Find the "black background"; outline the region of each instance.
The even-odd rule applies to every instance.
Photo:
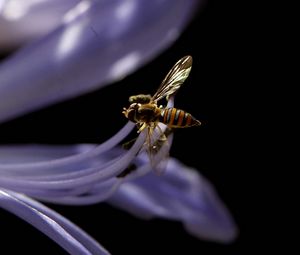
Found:
[[[205,7],[198,11],[196,16],[173,46],[133,74],[121,81],[98,91],[64,102],[0,125],[1,143],[35,143],[58,144],[87,143],[100,143],[118,131],[126,122],[121,113],[122,106],[127,106],[127,96],[139,93],[153,93],[173,64],[184,55],[192,55],[194,60],[191,74],[177,95],[175,105],[191,113],[203,123],[202,127],[176,131],[171,156],[176,157],[186,164],[196,168],[213,183],[219,195],[231,212],[238,225],[240,233],[236,241],[231,244],[220,244],[199,240],[187,234],[180,223],[162,220],[144,221],[104,204],[80,207],[48,205],[80,226],[107,248],[113,254],[245,254],[242,250],[244,243],[250,236],[246,226],[242,206],[244,199],[241,193],[244,179],[247,173],[239,163],[241,155],[240,147],[245,135],[235,132],[238,128],[237,117],[231,111],[232,107],[231,82],[228,78],[232,72],[231,66],[223,56],[228,56],[230,36],[224,32],[225,27],[210,2]],[[23,253],[38,254],[64,254],[60,247],[29,225],[9,213],[1,211],[0,220],[1,249],[10,248],[12,254],[22,248]]]

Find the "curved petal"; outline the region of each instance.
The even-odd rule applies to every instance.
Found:
[[[71,172],[67,174],[67,178],[53,180],[51,177],[49,181],[48,178],[38,179],[33,176],[32,178],[29,177],[25,178],[21,175],[12,177],[4,175],[0,176],[0,186],[10,189],[21,191],[22,189],[29,190],[39,189],[46,190],[53,190],[81,188],[89,188],[94,184],[108,180],[113,177],[121,173],[132,161],[140,150],[144,143],[145,139],[145,134],[143,131],[130,150],[126,152],[119,155],[112,159],[107,159],[105,163],[88,168],[84,169],[81,169],[79,174]]]
[[[112,137],[100,145],[97,146],[93,145],[82,145],[60,146],[32,145],[2,146],[0,148],[0,173],[7,175],[14,173],[20,176],[32,173],[36,176],[36,175],[45,173],[46,174],[59,172],[61,174],[65,172],[69,172],[68,167],[72,166],[74,171],[74,165],[88,164],[99,157],[102,154],[110,150],[123,140],[130,132],[135,125],[129,121],[121,130]],[[62,154],[58,154],[59,151]]]
[[[11,212],[31,224],[56,242],[63,248],[71,254],[109,254],[109,252],[88,235],[81,229],[60,215],[48,208],[24,195],[19,194],[5,189],[0,189],[0,207]]]
[[[64,14],[77,3],[81,0],[44,0],[40,1],[34,0],[25,0],[27,1],[13,0],[6,1],[4,0],[0,0],[0,50],[13,48],[20,45],[48,32],[52,29],[59,25]]]
[[[70,178],[71,183],[75,181],[74,185],[67,184],[63,181],[53,182],[51,179],[42,181],[35,179],[14,178],[10,180],[1,175],[0,182],[11,189],[17,190],[41,200],[55,203],[79,205],[90,204],[100,202],[105,200],[114,205],[130,212],[140,217],[147,218],[151,218],[157,216],[182,221],[188,232],[200,238],[204,238],[217,241],[228,242],[234,239],[237,234],[237,229],[229,213],[226,208],[217,196],[212,186],[200,175],[194,170],[184,166],[173,159],[169,161],[166,173],[161,176],[157,176],[152,173],[148,174],[152,167],[144,162],[142,157],[140,162],[136,161],[140,166],[134,172],[123,178],[115,178],[115,172],[110,179],[104,179],[100,181],[95,180],[95,176],[99,174],[98,168],[90,177],[90,172],[86,170],[86,175],[81,176],[78,180]],[[48,151],[44,146],[44,151],[49,156],[53,151],[50,146]],[[78,184],[82,182],[81,177],[87,185],[82,186]],[[84,145],[83,148],[89,147],[93,147],[93,145]],[[69,146],[70,151],[74,150],[74,146]],[[64,153],[68,150],[64,147]],[[111,168],[105,171],[111,171]],[[9,148],[10,152],[14,151]]]
[[[60,203],[74,204],[99,202],[105,199],[113,193],[121,183],[121,181],[116,181],[116,177],[132,164],[145,142],[146,130],[143,131],[136,140],[133,146],[126,152],[120,149],[116,146],[129,132],[132,128],[134,124],[129,121],[117,134],[99,146],[89,145],[61,146],[37,146],[0,146],[0,186],[35,197],[42,200]],[[172,140],[172,136],[168,136],[168,146],[162,146],[158,154],[152,159],[154,164],[159,163],[164,155],[168,154]],[[168,105],[173,105],[173,98],[169,100]],[[59,157],[57,153],[62,153],[68,155]],[[73,156],[73,151],[81,151]],[[8,163],[10,162],[19,162],[17,163]]]
[[[0,67],[0,122],[40,108],[99,88],[109,83],[119,79],[132,72],[151,59],[175,40],[191,17],[200,1],[196,0],[185,1],[181,0],[112,0],[108,1],[82,1],[65,15],[63,23],[52,32],[35,42],[30,44],[2,63]]]
[[[115,206],[123,209],[139,217],[146,218],[159,217],[168,218],[181,221],[188,232],[197,237],[212,240],[223,242],[229,242],[235,239],[237,232],[237,228],[225,205],[221,202],[211,184],[203,177],[193,169],[187,167],[174,160],[170,160],[168,164],[167,171],[165,175],[158,177],[151,173],[145,176],[123,184],[120,187],[107,202]]]

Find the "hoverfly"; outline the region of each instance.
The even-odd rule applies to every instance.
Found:
[[[166,136],[158,124],[162,123],[166,125],[168,131],[174,128],[185,128],[193,126],[200,126],[201,122],[195,118],[189,113],[183,110],[171,107],[171,108],[164,107],[157,103],[164,98],[168,101],[170,97],[174,95],[184,82],[190,73],[192,65],[192,56],[186,56],[177,61],[176,64],[171,69],[162,82],[156,92],[153,96],[142,94],[131,96],[129,98],[130,107],[126,108],[123,108],[123,115],[131,121],[137,124],[138,130],[138,134],[146,128],[147,128],[147,132],[146,143],[148,150],[150,161],[152,155],[156,153],[158,147],[162,147],[164,141],[167,141]],[[157,127],[160,133],[158,138],[153,140],[152,135]]]

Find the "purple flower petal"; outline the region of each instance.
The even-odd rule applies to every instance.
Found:
[[[53,176],[50,176],[50,180],[46,175],[44,178],[36,178],[38,175],[31,177],[22,174],[10,176],[9,170],[14,168],[8,164],[0,165],[0,169],[4,170],[3,173],[7,173],[0,176],[0,186],[22,192],[27,191],[29,195],[33,190],[64,190],[81,188],[82,189],[88,188],[97,183],[105,181],[121,173],[130,163],[135,157],[143,145],[145,140],[145,134],[141,133],[135,143],[129,151],[125,153],[124,152],[111,159],[107,157],[106,162],[90,167],[77,170],[75,167],[76,172],[69,170],[70,166],[65,164],[65,167],[70,171],[63,179],[61,175],[53,180]],[[82,160],[82,153],[72,157],[72,159],[78,157]],[[24,164],[23,172],[29,165]],[[100,146],[92,150],[98,150]],[[95,155],[101,156],[99,153]],[[63,159],[60,160],[65,163]],[[41,165],[44,167],[45,163]]]
[[[115,178],[120,171],[115,171],[110,178],[100,179],[94,177],[102,173],[101,167],[91,172],[87,169],[82,169],[83,174],[75,183],[73,178],[74,172],[70,172],[65,174],[69,179],[53,181],[50,170],[43,181],[33,175],[29,178],[22,177],[22,172],[20,167],[19,174],[10,180],[6,175],[1,175],[0,182],[2,186],[25,193],[43,201],[61,204],[79,205],[83,205],[106,201],[114,205],[132,213],[137,216],[144,218],[161,217],[181,221],[184,225],[188,232],[200,238],[224,242],[228,242],[233,240],[237,234],[237,229],[227,209],[219,199],[211,185],[199,174],[194,170],[183,165],[173,159],[168,162],[166,174],[159,176],[150,173],[151,167],[144,159],[146,155],[142,156],[142,158],[136,162],[139,166],[136,170],[124,178]],[[111,156],[116,157],[116,161],[110,161],[111,155],[108,159],[108,163],[106,171],[111,171],[111,164],[113,165],[120,160],[120,151],[111,150],[116,152]],[[45,154],[47,157],[52,158],[51,154],[55,151],[49,146],[41,146],[40,155]],[[81,146],[69,146],[69,153],[67,145],[63,147],[63,153],[69,155]],[[0,151],[5,154],[20,150],[20,148],[1,147]],[[93,150],[98,147],[92,145],[83,145],[83,148]],[[128,164],[129,160],[127,163],[121,162],[123,171]],[[10,166],[9,164],[1,164],[0,167]],[[59,173],[53,173],[52,177],[59,176]],[[163,153],[157,155],[163,158]],[[29,147],[29,152],[32,151],[32,147]],[[29,153],[23,154],[32,157]],[[64,185],[69,182],[73,185]],[[5,173],[10,173],[7,168]],[[104,155],[98,155],[98,157],[104,157]],[[21,151],[26,151],[23,147]],[[87,153],[84,149],[82,153]],[[38,170],[35,175],[38,176]]]
[[[37,37],[45,34],[60,24],[62,18],[65,13],[77,3],[81,0],[47,0],[39,1],[33,0],[19,1],[14,0],[6,1],[1,0],[0,3],[0,53],[2,48],[12,48],[28,42]]]
[[[0,173],[8,175],[14,172],[21,176],[31,172],[36,176],[44,173],[46,174],[59,172],[60,174],[66,171],[69,172],[68,167],[73,166],[77,166],[83,164],[88,164],[94,160],[99,158],[101,154],[106,152],[113,148],[125,138],[134,127],[134,123],[128,122],[119,132],[102,144],[95,147],[95,145],[85,145],[63,146],[51,146],[33,145],[5,146],[0,146]],[[64,157],[65,153],[66,154],[71,156]]]
[[[31,224],[56,242],[63,248],[71,254],[109,254],[109,252],[107,251],[81,229],[60,215],[48,208],[24,195],[19,194],[5,189],[0,189],[0,207],[11,212]]]
[[[133,128],[133,123],[129,123],[109,140],[98,146],[88,145],[75,146],[75,150],[81,149],[82,153],[57,159],[57,152],[53,155],[54,150],[46,146],[41,146],[41,150],[37,150],[37,146],[25,148],[11,147],[4,147],[0,148],[0,186],[9,189],[24,193],[42,200],[60,203],[73,204],[85,204],[102,201],[112,194],[112,193],[121,183],[114,180],[116,176],[126,169],[140,151],[145,141],[145,132],[142,132],[130,150],[126,153],[122,150],[114,148],[129,132]],[[32,163],[27,161],[34,155],[29,154],[38,151],[37,155],[34,154],[35,160],[40,161],[38,156],[44,159],[48,157],[48,161],[36,162]],[[20,162],[19,155],[21,151],[24,161],[29,163],[7,164],[7,157],[11,157],[12,162]],[[161,152],[152,163],[159,162],[162,154]],[[167,154],[171,147],[167,146],[164,150],[163,154]],[[101,194],[92,195],[96,186],[97,193],[101,189]],[[77,197],[86,193],[90,193],[89,197]],[[69,151],[74,152],[74,146],[70,146]],[[173,99],[169,101],[168,105],[173,105]],[[1,163],[3,157],[3,153],[6,164]],[[63,147],[63,153],[66,153],[66,147]],[[24,154],[25,149],[30,149]],[[171,145],[171,139],[168,144]]]
[[[156,166],[169,151],[169,146],[163,146],[161,151],[150,165],[143,153],[136,157],[145,142],[145,133],[141,134],[132,148],[126,152],[116,147],[133,128],[133,124],[129,123],[115,136],[99,146],[92,145],[56,146],[9,146],[0,147],[0,206],[22,218],[42,231],[72,254],[109,254],[106,250],[80,229],[48,208],[24,195],[15,192],[19,192],[40,200],[59,204],[82,205],[105,201],[143,218],[161,217],[182,222],[188,232],[200,238],[224,242],[232,241],[237,233],[237,229],[227,209],[219,199],[213,187],[199,174],[194,170],[184,166],[172,159],[168,162],[166,175],[156,176],[151,171],[151,166]],[[60,15],[71,8],[58,23],[53,23],[45,17],[44,28],[34,32],[31,36],[48,31],[43,37],[27,45],[0,65],[0,122],[60,101],[94,90],[124,77],[151,59],[175,40],[191,17],[196,7],[202,1],[164,0],[147,1],[143,0],[82,1],[71,9],[76,0],[54,1],[52,6],[64,5],[65,9],[56,13]],[[37,6],[23,16],[23,21],[34,19],[33,13],[42,15]],[[132,163],[139,167],[124,177],[118,176]],[[0,1],[0,33],[3,28],[2,9],[3,5]],[[25,34],[18,34],[14,39],[25,40]],[[46,5],[52,1],[43,1]]]
[[[193,169],[187,167],[174,160],[170,160],[168,166],[166,174],[158,177],[152,173],[121,185],[111,198],[106,201],[113,205],[121,208],[139,217],[148,219],[154,217],[162,217],[181,221],[188,232],[197,237],[205,239],[223,242],[229,242],[235,239],[237,232],[236,226],[228,211],[217,195],[210,183],[203,177]]]
[[[40,108],[99,88],[109,83],[122,78],[150,60],[175,40],[191,17],[196,8],[201,1],[193,0],[188,1],[180,0],[118,0],[112,1],[82,1],[69,12],[65,16],[62,23],[52,32],[23,48],[0,65],[0,122]]]

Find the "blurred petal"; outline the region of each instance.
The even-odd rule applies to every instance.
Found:
[[[0,189],[0,207],[16,215],[31,224],[49,237],[71,254],[109,254],[109,252],[107,251],[81,229],[60,215],[48,208],[24,195],[19,194],[5,189]]]
[[[199,238],[223,242],[229,242],[234,240],[237,234],[237,228],[225,205],[219,199],[214,189],[208,181],[193,169],[186,167],[174,159],[169,161],[166,174],[162,176],[157,176],[151,173],[133,181],[122,184],[118,190],[106,201],[115,206],[123,209],[139,217],[143,218],[162,217],[181,221],[188,232]]]
[[[19,164],[0,164],[0,186],[5,188],[14,190],[34,196],[42,191],[53,197],[53,191],[59,191],[68,193],[72,190],[77,193],[78,188],[82,194],[98,183],[107,181],[119,174],[131,163],[143,145],[145,140],[145,133],[142,132],[130,150],[126,151],[121,151],[116,149],[111,149],[109,145],[110,141],[114,140],[117,135],[101,145],[82,153],[72,156],[55,160],[53,162],[49,161],[35,163]],[[34,168],[34,171],[28,173],[26,169]],[[71,147],[71,150],[75,149]]]
[[[0,146],[0,186],[4,188],[27,194],[41,200],[58,203],[73,204],[88,204],[102,201],[109,197],[118,187],[121,183],[120,179],[116,177],[126,169],[131,164],[136,160],[136,156],[141,150],[144,144],[147,130],[142,131],[133,145],[128,151],[118,148],[118,144],[127,136],[134,126],[134,123],[128,122],[117,134],[100,145],[96,146],[90,145],[59,146],[44,146],[40,145],[14,146]],[[163,146],[158,154],[153,158],[153,163],[160,162],[163,155],[168,154],[172,141],[170,136],[168,146]],[[169,99],[168,105],[173,106],[173,99]],[[63,153],[60,158],[58,155],[59,151]],[[165,129],[162,126],[160,130]]]
[[[61,174],[66,166],[89,163],[100,156],[103,153],[113,148],[119,143],[131,132],[134,127],[133,122],[128,122],[118,133],[100,145],[87,145],[83,144],[77,145],[71,145],[64,146],[60,145],[56,146],[40,145],[0,145],[0,173],[9,174],[19,171],[19,175],[27,173],[31,171],[36,174],[40,174],[44,172],[53,174],[57,169]]]
[[[67,11],[81,0],[25,0],[27,1],[19,0],[8,0],[10,1],[0,0],[0,49],[10,49],[20,45],[48,32],[60,24],[63,16]]]
[[[0,122],[40,108],[96,89],[122,78],[150,60],[174,41],[187,23],[191,19],[196,8],[201,1],[197,0],[186,1],[182,0],[155,0],[151,1],[143,0],[86,1],[81,2],[64,15],[63,22],[55,30],[36,41],[24,47],[0,65]]]
[[[120,154],[120,150],[111,149],[111,155],[107,154],[102,155],[93,153],[99,147],[92,145],[63,146],[56,151],[50,146],[40,146],[39,155],[44,159],[48,157],[50,161],[40,162],[41,170],[46,170],[42,175],[38,171],[38,166],[32,174],[27,176],[26,171],[28,165],[34,166],[34,163],[25,163],[22,169],[21,164],[0,164],[2,171],[0,178],[0,186],[27,194],[40,200],[54,203],[76,205],[84,205],[106,201],[139,217],[145,218],[160,217],[181,221],[188,232],[200,238],[222,242],[230,242],[237,236],[237,229],[228,211],[217,195],[213,187],[198,173],[193,169],[184,166],[174,159],[169,160],[165,175],[157,176],[152,173],[150,165],[144,159],[146,155],[142,155],[135,163],[138,167],[135,171],[122,178],[115,178],[120,173],[133,161],[135,155],[144,142],[140,137],[133,147],[138,146],[133,151]],[[104,160],[98,167],[71,170],[66,164],[63,165],[62,174],[44,169],[44,164],[51,162],[52,158],[57,158],[59,150],[68,157],[55,160],[59,163],[69,158],[71,163],[76,157],[85,158],[81,156],[90,153]],[[39,146],[13,147],[1,146],[0,151],[0,161],[3,155],[18,158],[18,152],[24,152],[28,149],[27,153],[23,153],[22,158],[27,156],[32,159],[31,152],[35,152]],[[18,169],[12,177],[9,172],[15,169],[8,166],[16,166]],[[71,156],[74,151],[81,151],[81,153]],[[128,155],[132,155],[123,162],[123,158]],[[88,158],[93,162],[93,157]],[[64,168],[68,169],[65,173]],[[25,158],[25,162],[29,161]]]

